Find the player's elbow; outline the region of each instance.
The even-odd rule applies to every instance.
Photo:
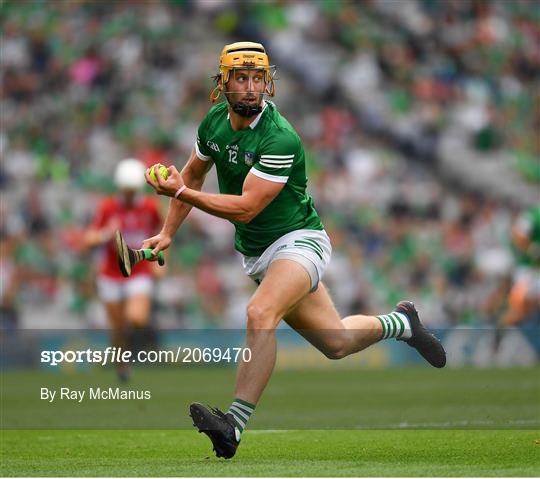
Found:
[[[237,215],[236,220],[240,223],[245,224],[249,223],[256,217],[259,212],[251,208],[247,208],[241,212]]]
[[[263,210],[267,203],[266,199],[263,197],[259,197],[256,195],[252,195],[243,193],[236,204],[237,212],[235,220],[241,223],[245,224],[249,223]]]
[[[237,215],[236,220],[239,223],[244,224],[248,224],[253,218],[252,216],[246,213],[247,214],[242,213],[244,214]]]

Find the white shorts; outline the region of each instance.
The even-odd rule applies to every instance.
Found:
[[[121,279],[117,280],[106,276],[99,276],[97,279],[98,296],[103,302],[108,303],[120,302],[129,297],[141,294],[151,295],[153,287],[153,278],[148,275],[137,275],[127,279]]]
[[[259,284],[265,276],[267,269],[272,262],[279,259],[286,259],[294,261],[300,264],[307,272],[311,280],[311,292],[316,290],[319,283],[330,261],[332,250],[330,240],[325,231],[311,230],[304,229],[294,231],[283,236],[270,245],[261,256],[253,257],[243,256],[243,264],[244,272]]]

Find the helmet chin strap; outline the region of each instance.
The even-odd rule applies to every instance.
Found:
[[[253,106],[251,105],[241,103],[237,103],[231,104],[231,107],[234,112],[243,117],[249,118],[258,114],[262,111],[262,106],[260,105]]]
[[[233,92],[226,92],[225,95],[229,104],[234,112],[240,116],[246,118],[252,117],[258,115],[262,110],[262,106],[260,103],[257,105],[253,105],[246,103],[240,102],[232,103],[229,99],[229,93]]]

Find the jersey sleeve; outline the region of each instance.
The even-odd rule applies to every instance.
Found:
[[[195,143],[195,148],[197,156],[200,160],[205,161],[209,161],[211,158],[211,152],[209,148],[206,143],[207,142],[208,122],[208,114],[203,120],[199,126],[197,134],[197,139]]]
[[[279,183],[286,183],[291,173],[294,163],[299,160],[300,149],[299,146],[299,140],[295,135],[285,130],[284,132],[274,133],[270,139],[261,146],[259,161],[254,165],[250,171],[254,175],[266,180]]]

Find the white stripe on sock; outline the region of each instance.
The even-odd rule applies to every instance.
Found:
[[[406,315],[402,313],[398,312],[393,312],[386,315],[381,315],[377,317],[384,323],[383,331],[383,335],[382,339],[398,338],[399,339],[409,339],[412,335],[409,321]],[[401,335],[399,334],[401,330],[401,323],[397,318],[399,317],[403,323],[403,331]]]
[[[229,410],[234,413],[236,413],[235,415],[236,417],[236,414],[240,415],[245,421],[249,420],[249,415],[239,409],[233,405],[232,405]]]
[[[234,406],[241,410],[247,412],[250,416],[254,411],[254,409],[241,403],[235,401],[235,402],[232,403],[232,406]]]
[[[228,411],[233,415],[233,416],[235,420],[239,424],[242,429],[245,429],[246,424],[235,412],[231,410]]]
[[[391,322],[386,314],[385,316],[384,314],[383,318],[385,322],[386,328],[386,334],[384,339],[386,339],[390,338],[391,332],[391,326],[390,328]]]
[[[400,339],[409,339],[412,337],[412,333],[410,324],[409,320],[405,314],[398,312],[394,312],[394,314],[398,315],[403,322],[405,327],[404,331],[400,337]]]
[[[389,320],[390,324],[390,333],[389,337],[395,337],[398,330],[397,326],[396,322],[397,323],[391,315],[388,315]]]

